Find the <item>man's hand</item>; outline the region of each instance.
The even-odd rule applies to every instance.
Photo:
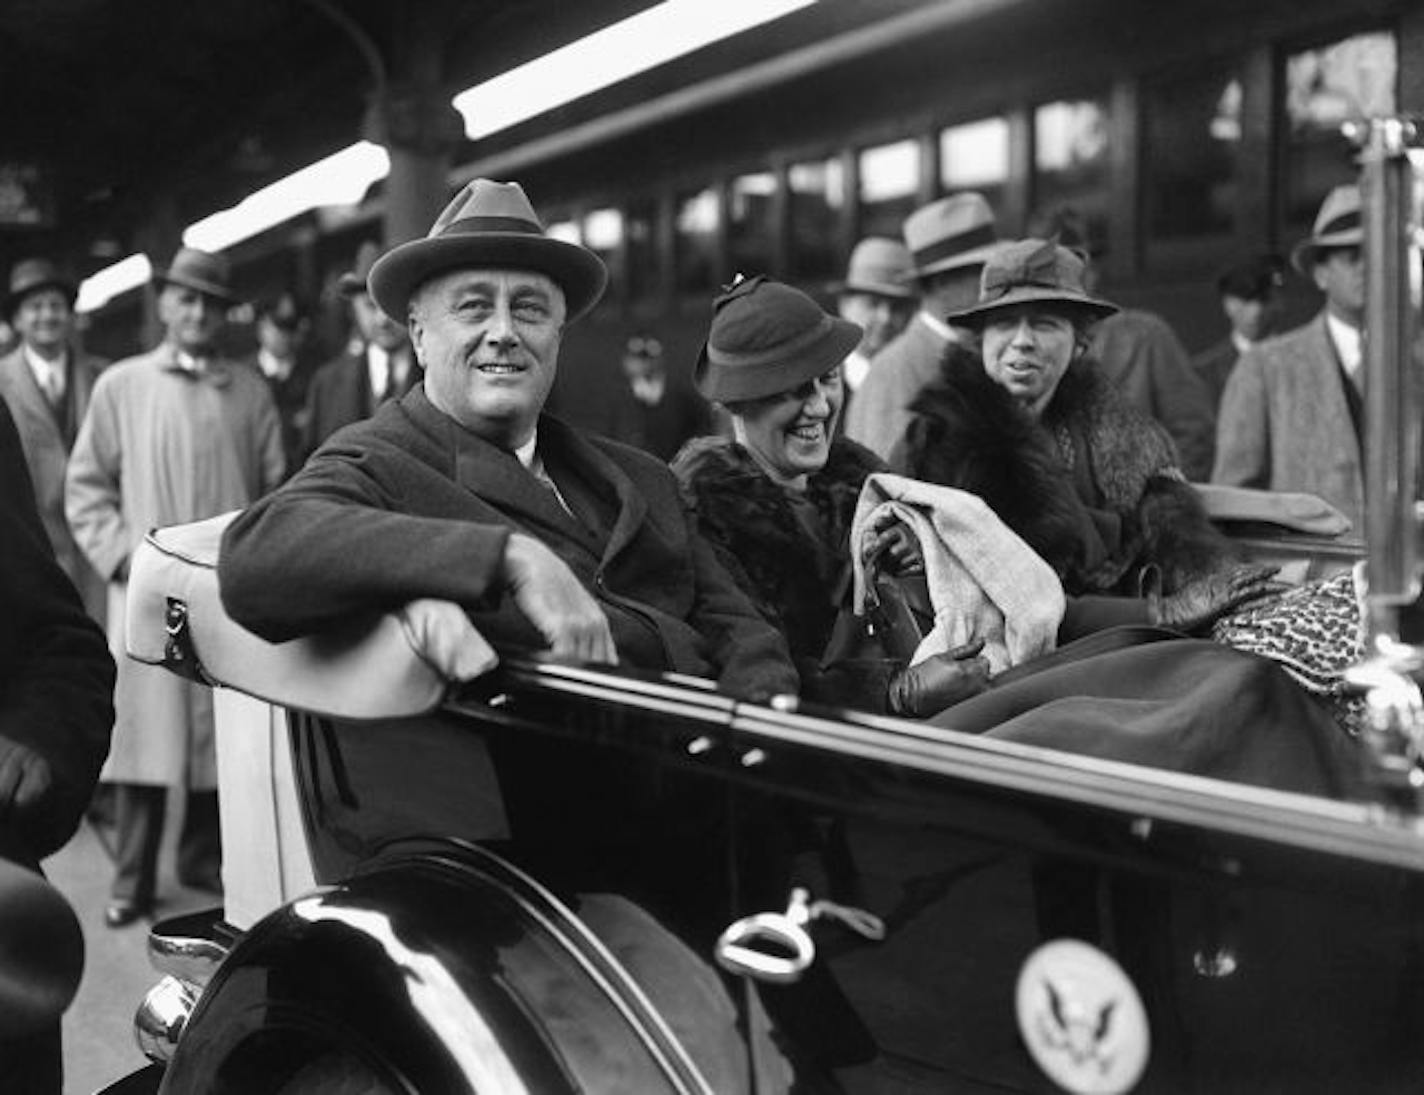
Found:
[[[483,675],[498,664],[498,656],[486,640],[475,628],[462,608],[453,602],[426,598],[407,603],[400,613],[400,620],[408,641],[419,656],[434,667],[448,681],[467,681]]]
[[[926,718],[951,705],[986,690],[989,669],[987,661],[979,656],[984,644],[981,638],[945,653],[936,655],[901,671],[889,682],[888,703],[892,713],[913,718]]]
[[[584,588],[566,564],[551,550],[537,539],[521,533],[511,533],[505,550],[503,574],[508,589],[516,604],[549,644],[556,660],[617,664],[617,654],[607,620],[597,602]]]
[[[1278,568],[1251,564],[1240,564],[1191,581],[1169,596],[1148,596],[1149,619],[1152,623],[1190,633],[1201,632],[1222,616],[1247,603],[1289,588],[1285,583],[1273,580]]]
[[[37,805],[52,785],[53,779],[48,761],[33,749],[0,736],[0,818],[7,817],[16,811],[22,811]]]

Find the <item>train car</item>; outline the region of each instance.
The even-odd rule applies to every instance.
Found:
[[[139,1038],[156,1063],[108,1088],[108,1093],[293,1091],[470,1092],[1415,1091],[1424,1081],[1424,1046],[1416,1036],[1424,960],[1424,699],[1419,684],[1424,656],[1405,623],[1418,597],[1420,199],[1407,146],[1421,135],[1412,121],[1373,123],[1364,152],[1370,250],[1371,471],[1367,657],[1351,676],[1368,702],[1367,732],[1350,742],[1351,797],[1327,798],[1150,768],[780,697],[763,706],[718,694],[707,681],[509,659],[472,683],[452,690],[410,648],[394,616],[274,647],[229,622],[222,613],[213,560],[226,518],[155,532],[133,566],[129,654],[216,686],[225,830],[232,835],[225,909],[155,925],[151,953],[167,977],[139,1009]]]
[[[777,21],[460,147],[449,176],[451,190],[479,175],[520,181],[557,232],[599,251],[613,271],[611,291],[592,319],[570,333],[557,400],[565,414],[594,426],[628,334],[646,329],[662,339],[673,369],[688,372],[705,333],[712,296],[737,273],[767,273],[818,293],[842,274],[853,243],[870,234],[898,235],[905,214],[936,196],[973,188],[990,199],[1005,237],[1020,235],[1034,210],[1067,202],[1084,213],[1099,243],[1104,294],[1123,305],[1155,309],[1172,324],[1189,350],[1201,350],[1226,334],[1213,283],[1223,266],[1258,252],[1286,253],[1305,234],[1324,194],[1355,171],[1353,152],[1339,128],[1349,118],[1424,110],[1424,14],[1409,0],[1366,0],[1344,8],[1327,0],[1242,4],[1203,0],[1163,8],[1122,0],[874,0],[822,0]],[[381,234],[382,191],[378,187],[355,209],[320,211],[234,248],[232,256],[251,291],[295,280],[302,295],[317,300],[348,267],[360,240]],[[121,339],[138,327],[131,300],[93,317],[95,342]],[[1291,275],[1285,288],[1284,326],[1316,310],[1315,288]]]

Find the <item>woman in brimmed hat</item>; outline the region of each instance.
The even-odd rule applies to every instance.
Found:
[[[704,536],[715,545],[736,581],[764,615],[786,634],[808,698],[915,716],[925,716],[983,688],[986,667],[968,650],[964,659],[945,654],[904,670],[855,635],[844,647],[853,654],[827,670],[821,668],[839,621],[849,622],[852,518],[864,479],[885,466],[868,449],[835,434],[844,399],[841,364],[863,333],[857,325],[827,314],[806,294],[762,276],[739,281],[715,301],[710,333],[695,368],[694,382],[703,396],[727,410],[734,438],[710,437],[692,440],[672,463]],[[899,527],[882,530],[867,552],[887,552],[898,567],[913,568],[916,553]]]
[[[979,303],[949,318],[982,333],[983,369],[948,367],[943,381],[922,394],[895,465],[907,475],[975,493],[1056,569],[1069,596],[1108,595],[1138,599],[1140,621],[1213,637],[1238,649],[1277,655],[1308,690],[1340,701],[1336,716],[1350,727],[1359,711],[1346,701],[1342,670],[1359,655],[1353,624],[1357,615],[1349,575],[1293,590],[1283,598],[1272,568],[1247,564],[1241,551],[1211,524],[1196,493],[1181,477],[1172,443],[1161,426],[1124,404],[1086,351],[1093,323],[1115,308],[1084,291],[1081,258],[1051,241],[1028,239],[1008,246],[985,266]],[[1329,639],[1303,647],[1291,645],[1298,616],[1314,618]]]

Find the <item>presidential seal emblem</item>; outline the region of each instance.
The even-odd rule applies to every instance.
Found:
[[[1036,1063],[1051,1080],[1073,1095],[1117,1095],[1130,1091],[1140,1078],[1150,1055],[1150,1034],[1146,1011],[1132,982],[1111,957],[1085,942],[1062,938],[1040,946],[1029,957],[1020,971],[1016,992],[1017,1019],[1020,1032]]]

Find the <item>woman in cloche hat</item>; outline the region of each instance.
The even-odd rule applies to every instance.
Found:
[[[1237,547],[1211,524],[1196,493],[1177,470],[1175,450],[1161,426],[1125,404],[1086,351],[1092,324],[1117,309],[1085,291],[1081,258],[1053,241],[1027,239],[1008,245],[985,265],[978,303],[948,318],[981,334],[983,368],[954,365],[916,401],[911,427],[892,461],[903,474],[976,493],[1060,574],[1069,597],[1104,594],[1140,600],[1140,621],[1213,637],[1238,649],[1285,656],[1299,684],[1339,701],[1335,713],[1348,727],[1359,711],[1344,699],[1343,669],[1355,659],[1355,601],[1349,574],[1281,596],[1272,568],[1250,565]],[[1320,628],[1296,629],[1297,613],[1317,619]],[[1338,641],[1312,642],[1309,636],[1331,632],[1337,622]]]
[[[850,643],[855,657],[825,671],[820,668],[838,621],[848,619],[851,523],[864,478],[885,467],[871,452],[835,433],[844,398],[841,365],[863,334],[856,324],[827,314],[811,298],[789,286],[760,276],[736,282],[715,301],[711,329],[694,371],[694,382],[703,396],[729,412],[735,437],[705,437],[690,442],[672,463],[704,536],[717,547],[730,572],[761,612],[785,632],[808,698],[923,718],[983,688],[987,668],[973,650],[937,656],[903,670],[860,640]],[[916,553],[898,526],[883,531],[866,553],[885,551],[902,568],[915,566]]]

